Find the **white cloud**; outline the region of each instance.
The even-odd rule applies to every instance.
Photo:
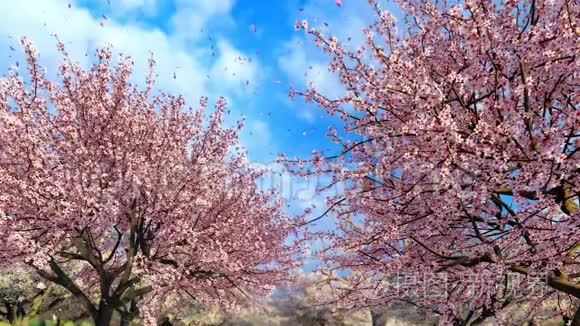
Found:
[[[171,18],[172,37],[177,40],[182,41],[196,41],[207,35],[202,32],[203,28],[208,25],[222,25],[233,24],[233,20],[229,14],[234,4],[234,0],[177,0],[175,4],[176,8],[175,14]]]
[[[365,36],[361,30],[376,19],[374,11],[367,1],[345,1],[340,8],[336,7],[320,6],[316,0],[311,0],[306,3],[302,12],[303,16],[298,18],[308,20],[311,27],[320,28],[324,31],[336,36],[343,44],[350,45],[354,44],[358,45],[365,41]],[[304,34],[301,30],[299,33]],[[392,6],[388,5],[389,9]]]
[[[315,86],[317,90],[329,97],[336,97],[340,95],[343,89],[336,75],[328,70],[327,56],[316,56],[316,52],[320,49],[310,49],[309,44],[305,45],[303,40],[297,37],[293,38],[284,45],[284,54],[278,58],[278,63],[281,70],[295,83],[297,88],[304,88],[309,82]]]
[[[278,150],[275,140],[270,129],[270,125],[266,121],[258,119],[253,119],[245,124],[244,128],[240,137],[241,143],[245,145],[250,155],[250,158],[257,162],[264,162],[264,158],[269,158],[275,155]]]
[[[18,47],[17,39],[21,36],[26,36],[34,42],[40,53],[41,62],[53,71],[61,59],[56,50],[56,40],[50,35],[55,33],[66,46],[73,59],[86,66],[91,58],[94,48],[109,44],[114,46],[114,52],[121,52],[132,56],[135,62],[135,80],[142,81],[146,71],[149,52],[153,52],[157,65],[156,72],[160,74],[157,79],[157,86],[162,89],[186,96],[191,104],[196,105],[200,95],[205,95],[215,98],[220,95],[233,95],[244,96],[243,92],[231,94],[234,84],[243,80],[248,80],[255,84],[259,72],[257,63],[236,63],[234,58],[247,56],[225,39],[220,40],[216,49],[217,59],[215,63],[207,62],[208,44],[201,44],[196,48],[191,49],[191,44],[182,39],[176,42],[173,35],[152,27],[145,27],[132,22],[121,23],[114,19],[95,18],[85,9],[73,6],[69,9],[66,2],[58,0],[22,0],[5,2],[0,17],[0,49],[6,49],[6,56],[14,54],[8,50],[9,46]],[[196,14],[203,22],[216,15],[228,15],[234,1],[197,1],[178,1],[177,6],[200,8]],[[124,0],[123,4],[132,9],[155,5],[154,0]],[[207,77],[227,66],[230,70],[230,74],[216,74],[217,81]],[[12,64],[14,59],[7,59],[1,67],[4,71],[8,64]]]
[[[336,73],[328,71],[328,57],[319,49],[310,47],[310,44],[304,44],[309,40],[302,40],[297,37],[295,37],[286,43],[282,55],[278,57],[278,66],[291,82],[296,89],[302,90],[311,85],[315,87],[320,93],[330,98],[336,98],[344,94],[344,86],[340,84]],[[296,108],[298,117],[311,124],[315,123],[317,118],[316,114],[323,111],[321,109],[307,105]]]
[[[320,93],[330,98],[335,98],[344,95],[345,88],[339,81],[337,73],[329,71],[328,66],[330,59],[329,55],[320,48],[315,46],[311,39],[312,37],[301,30],[297,32],[295,36],[286,42],[280,51],[282,53],[278,58],[278,67],[284,72],[296,89],[303,90],[311,83]],[[302,12],[306,16],[295,17],[299,20],[306,19],[312,27],[320,28],[326,33],[330,33],[338,38],[343,46],[352,49],[362,44],[366,40],[362,30],[371,20],[373,15],[368,4],[363,1],[346,1],[341,8],[334,6],[321,6],[315,1],[307,1]],[[311,107],[306,106],[298,109],[297,114],[299,118],[312,124],[316,121],[316,116]],[[353,109],[346,106],[347,111]]]
[[[251,130],[254,132],[255,136],[268,142],[271,140],[271,137],[268,125],[267,123],[261,120],[256,120],[252,122],[251,126]]]
[[[189,7],[196,8],[202,12],[211,14],[220,13],[222,14],[227,13],[231,10],[235,1],[233,0],[218,0],[220,1],[212,0],[176,0],[176,7]]]
[[[121,10],[122,12],[126,12],[140,10],[148,14],[149,15],[153,15],[155,12],[156,4],[156,0],[118,0],[116,1],[110,1],[112,5],[116,7],[113,9]]]
[[[221,86],[237,93],[248,91],[250,83],[253,85],[259,83],[261,76],[256,60],[249,61],[245,54],[235,48],[226,40],[220,39],[217,44],[217,49],[220,54],[211,71],[211,76],[215,79],[219,80]]]
[[[302,119],[306,121],[311,124],[315,122],[316,118],[315,114],[311,108],[307,107],[299,111],[298,116]]]

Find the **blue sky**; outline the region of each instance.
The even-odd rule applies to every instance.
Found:
[[[336,35],[345,39],[350,35],[355,43],[362,39],[362,29],[370,13],[367,2],[362,0],[344,0],[342,8],[336,5],[334,0],[74,0],[20,0],[3,2],[0,20],[0,69],[4,71],[22,58],[18,51],[18,38],[24,35],[34,42],[40,54],[41,63],[53,73],[60,59],[56,51],[54,33],[64,43],[74,59],[86,66],[94,49],[112,43],[114,51],[131,55],[135,61],[134,79],[138,82],[143,82],[149,52],[153,52],[157,65],[157,88],[176,94],[182,94],[192,106],[196,106],[200,96],[205,95],[213,101],[219,96],[226,96],[232,113],[232,121],[245,114],[247,123],[241,141],[248,149],[251,161],[263,164],[273,163],[279,153],[283,152],[290,156],[308,156],[313,149],[338,151],[324,135],[329,125],[337,126],[337,120],[326,116],[323,110],[298,100],[292,102],[287,96],[290,86],[302,90],[311,81],[323,92],[331,96],[339,94],[341,88],[334,76],[327,72],[327,57],[314,46],[303,32],[294,30],[295,21],[307,18],[316,26],[326,22]],[[284,181],[283,195],[290,200],[290,211],[296,212],[315,203],[319,212],[324,210],[324,197],[315,193],[316,180],[299,180],[283,174],[276,182]],[[328,227],[327,222],[321,221],[321,227]]]

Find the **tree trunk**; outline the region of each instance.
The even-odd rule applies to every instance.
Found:
[[[121,315],[120,326],[129,326],[131,322],[131,314],[127,312],[121,312]]]
[[[94,320],[96,326],[108,326],[111,324],[113,313],[113,309],[111,309],[107,306],[104,306],[102,304]]]
[[[573,317],[571,324],[571,326],[580,326],[580,305],[579,305]]]
[[[379,326],[384,325],[384,321],[382,321],[382,319],[383,313],[375,310],[375,309],[372,308],[370,309],[371,315],[372,326]]]
[[[17,318],[16,311],[16,306],[8,303],[6,303],[6,307],[7,311],[6,319],[9,321],[11,325],[14,324]]]
[[[120,326],[128,326],[132,323],[131,322],[135,317],[138,313],[137,302],[133,299],[126,308],[117,310],[120,314]]]

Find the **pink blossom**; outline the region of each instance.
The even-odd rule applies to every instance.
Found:
[[[98,63],[86,70],[75,64],[60,43],[59,48],[64,59],[56,81],[49,81],[38,64],[36,52],[28,40],[22,39],[30,73],[28,82],[12,73],[0,80],[0,243],[0,266],[24,264],[46,280],[60,285],[69,290],[98,325],[107,325],[114,310],[122,311],[128,302],[137,302],[145,322],[155,323],[156,301],[169,293],[184,297],[194,296],[198,303],[228,307],[248,303],[251,296],[268,294],[271,288],[289,280],[289,271],[297,265],[293,260],[298,248],[284,242],[293,230],[289,218],[282,213],[282,203],[273,192],[261,192],[255,182],[264,173],[250,166],[237,140],[242,123],[231,129],[222,126],[227,110],[225,99],[218,99],[211,115],[207,115],[208,99],[202,98],[197,108],[189,108],[182,97],[163,93],[152,95],[154,62],[151,58],[145,91],[129,82],[132,71],[132,59],[121,56],[117,64],[110,47],[97,50]],[[71,261],[79,262],[80,270],[71,273]]]
[[[529,292],[521,291],[514,297],[505,297],[499,286],[510,274],[546,276],[541,283],[551,295],[541,298],[542,303],[566,297],[567,301],[558,308],[568,318],[573,318],[567,307],[580,298],[579,267],[580,212],[578,208],[579,178],[578,26],[572,18],[580,15],[580,5],[573,1],[507,1],[503,3],[476,0],[448,3],[419,0],[398,2],[404,14],[403,25],[395,25],[392,16],[378,8],[378,1],[369,1],[377,17],[364,31],[365,38],[357,51],[347,50],[336,38],[305,26],[301,26],[329,56],[329,70],[335,72],[346,90],[338,99],[331,101],[312,86],[292,93],[315,102],[330,114],[342,118],[346,131],[330,133],[334,141],[344,146],[339,155],[323,159],[318,155],[302,162],[304,170],[311,169],[344,181],[345,191],[330,198],[328,204],[338,219],[339,231],[328,232],[334,243],[325,258],[329,269],[353,271],[350,287],[338,289],[337,300],[348,307],[387,304],[402,297],[424,307],[437,310],[448,321],[460,320],[467,304],[474,312],[470,321],[494,315],[507,300],[535,304]],[[382,282],[395,280],[398,274],[414,275],[428,272],[447,279],[446,283],[456,290],[435,298],[418,294],[416,285],[409,285],[405,293],[379,289]],[[491,282],[478,283],[482,287],[473,293],[464,291],[474,284],[473,275],[489,275]],[[352,222],[353,213],[363,217],[359,222]]]

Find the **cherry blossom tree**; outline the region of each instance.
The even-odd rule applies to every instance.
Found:
[[[297,173],[331,175],[333,184],[342,183],[346,189],[342,194],[328,198],[329,211],[337,215],[339,228],[328,235],[334,242],[324,258],[332,269],[347,269],[364,275],[365,282],[354,281],[337,294],[342,302],[351,304],[386,303],[405,297],[420,305],[434,308],[443,314],[442,322],[456,321],[466,303],[470,321],[499,316],[506,300],[511,300],[504,290],[513,273],[527,278],[520,284],[531,284],[538,277],[545,288],[543,295],[529,295],[527,306],[537,310],[546,302],[557,302],[555,313],[580,326],[580,312],[571,310],[580,298],[580,212],[578,208],[579,176],[579,68],[578,52],[580,4],[576,1],[505,0],[429,1],[422,0],[398,1],[404,16],[399,22],[375,0],[368,0],[376,19],[364,29],[363,44],[355,48],[305,21],[297,23],[330,57],[329,69],[339,77],[345,93],[336,98],[326,96],[313,86],[292,93],[315,103],[344,122],[344,130],[330,130],[329,136],[344,148],[337,156],[316,151],[311,159],[285,160]],[[439,296],[397,291],[383,284],[425,274],[432,275],[421,285],[431,291],[444,284],[449,286]],[[477,275],[486,277],[477,281],[478,291],[468,291]],[[522,288],[515,295],[522,299],[527,290]]]
[[[224,118],[227,112],[225,100],[219,98],[212,113],[206,114],[208,101],[202,98],[199,109],[186,107],[183,97],[153,92],[153,58],[143,88],[131,83],[133,61],[127,56],[113,57],[110,47],[96,51],[96,63],[84,70],[69,57],[62,43],[57,44],[64,60],[57,72],[57,81],[51,81],[39,63],[37,54],[30,42],[23,38],[28,72],[24,78],[14,67],[0,83],[0,265],[23,264],[43,278],[68,290],[81,304],[97,325],[109,325],[116,310],[129,319],[138,311],[146,324],[155,324],[155,310],[166,295],[181,295],[200,304],[219,305],[226,310],[252,301],[254,296],[268,293],[274,287],[288,280],[290,270],[295,267],[294,256],[297,247],[285,242],[292,229],[292,222],[281,211],[282,204],[274,191],[260,191],[255,181],[264,173],[250,166],[237,139],[242,122],[231,128],[224,127]]]

